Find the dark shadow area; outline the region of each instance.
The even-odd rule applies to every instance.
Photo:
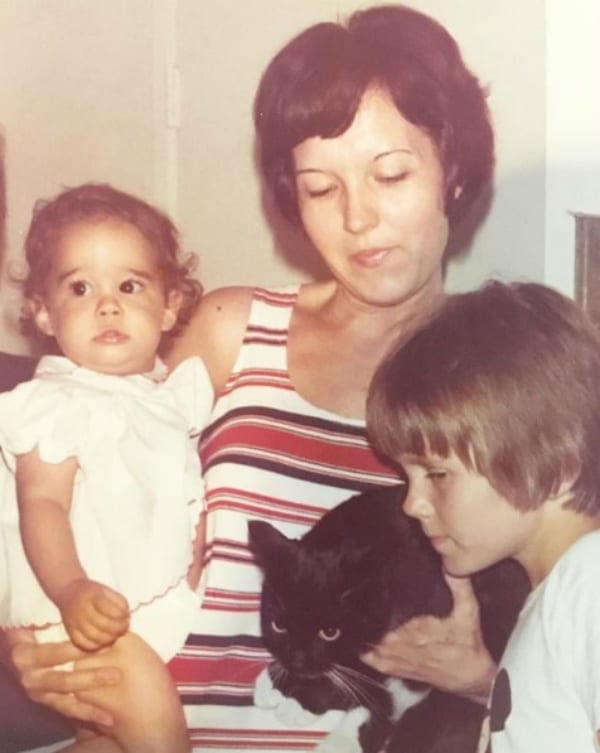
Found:
[[[30,701],[15,679],[6,668],[0,666],[0,740],[2,753],[15,753],[50,744],[73,736],[73,727],[66,719],[43,707]]]

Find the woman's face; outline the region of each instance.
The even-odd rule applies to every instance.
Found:
[[[448,236],[448,223],[444,211],[443,172],[435,146],[426,133],[409,122],[399,113],[389,96],[377,89],[367,89],[351,125],[342,135],[332,138],[311,137],[302,142],[293,150],[300,215],[306,232],[335,277],[353,297],[370,305],[387,306],[399,304],[411,299],[438,295],[442,286],[441,263]]]

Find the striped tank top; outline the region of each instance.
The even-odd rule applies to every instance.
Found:
[[[203,599],[195,628],[181,652],[169,663],[185,707],[194,751],[249,752],[311,751],[340,720],[340,712],[332,710],[308,727],[294,729],[279,722],[273,712],[253,706],[253,688],[256,677],[271,659],[261,640],[259,615],[261,574],[247,546],[247,521],[256,518],[269,521],[288,536],[299,537],[327,511],[351,495],[369,488],[398,483],[397,474],[377,460],[368,444],[363,421],[344,418],[310,404],[295,391],[287,369],[287,338],[289,323],[298,292],[297,286],[280,290],[256,289],[243,342],[230,378],[218,396],[210,422],[201,439],[200,450],[206,486],[207,520],[207,545],[202,583]]]

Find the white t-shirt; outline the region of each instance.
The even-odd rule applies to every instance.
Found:
[[[108,585],[125,596],[132,611],[131,627],[168,660],[183,643],[198,609],[198,597],[189,588],[184,578],[191,561],[195,526],[204,503],[203,483],[196,447],[198,434],[208,419],[212,403],[212,387],[204,365],[198,357],[186,360],[169,377],[160,361],[150,375],[113,376],[80,368],[64,357],[43,357],[33,379],[0,396],[0,444],[3,460],[0,464],[0,570],[7,574],[0,578],[0,625],[7,626],[23,625],[40,627],[60,623],[60,615],[55,605],[45,596],[26,559],[19,533],[17,500],[14,479],[15,457],[36,448],[46,463],[57,463],[74,456],[78,463],[69,517],[79,557],[88,577]],[[40,639],[56,640],[57,632],[41,630]]]
[[[499,666],[490,702],[490,711],[480,743],[480,751],[487,750],[486,731],[491,732],[491,749],[493,753],[593,753],[599,750],[595,741],[595,731],[600,728],[600,531],[594,531],[581,538],[562,556],[545,579],[530,595],[523,608]]]

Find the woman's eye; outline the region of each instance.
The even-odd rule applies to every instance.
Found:
[[[69,284],[69,288],[74,295],[80,297],[85,295],[91,292],[92,288],[90,284],[84,281],[80,280],[76,280]]]
[[[328,642],[332,642],[338,639],[342,631],[338,628],[328,627],[320,630],[318,634],[320,638]]]
[[[376,177],[379,183],[390,185],[396,184],[401,182],[407,178],[409,173],[406,171],[403,172],[389,175],[380,175]]]
[[[333,191],[333,187],[327,187],[327,188],[308,190],[307,189],[307,193],[310,198],[319,198],[324,197],[328,195]]]
[[[271,627],[275,633],[284,634],[282,633],[287,633],[287,630],[283,624],[279,623],[275,620],[271,620]]]
[[[120,284],[119,288],[120,292],[128,294],[136,293],[141,291],[144,287],[142,283],[138,280],[130,279],[131,280],[126,280]]]

